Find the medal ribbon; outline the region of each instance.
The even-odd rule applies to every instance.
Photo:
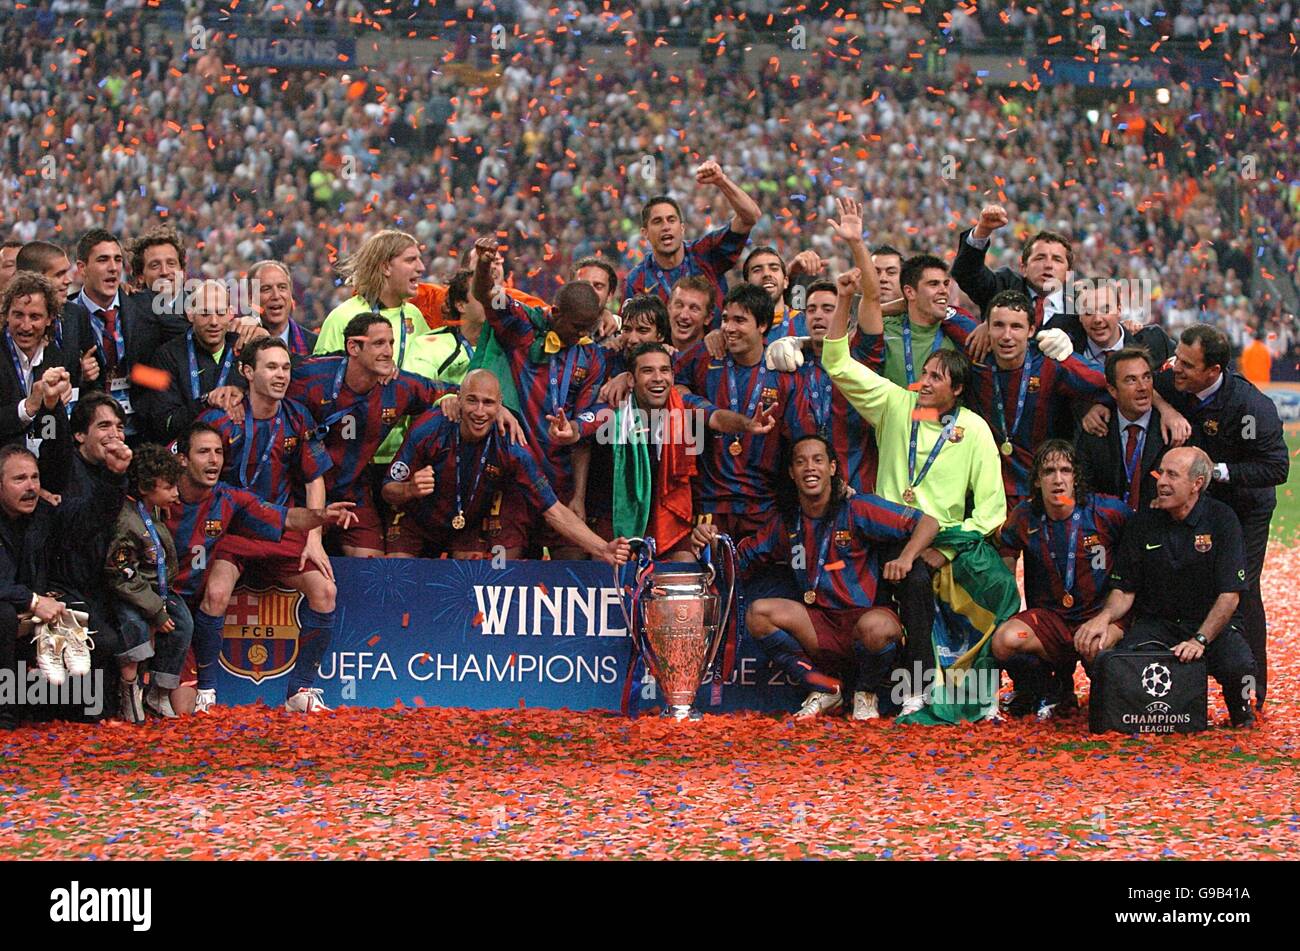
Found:
[[[960,408],[955,407],[952,415],[939,434],[920,473],[916,474],[917,449],[920,420],[912,420],[909,444],[909,456],[908,460],[909,486],[914,489],[919,486],[935,461],[940,451],[949,440],[954,429]]]
[[[814,526],[814,543],[817,549],[817,556],[815,564],[810,560],[808,569],[809,585],[806,590],[816,593],[821,573],[825,564],[834,527],[834,519],[822,518]],[[799,535],[801,542],[806,534],[802,510],[799,516]]]
[[[904,315],[901,331],[907,384],[911,386],[915,381],[915,373],[912,344],[911,324],[909,318]],[[943,338],[942,332],[937,326],[930,350],[930,354],[937,352],[941,346]]]
[[[463,516],[465,509],[462,503],[461,478],[461,470],[462,462],[460,454],[460,426],[456,425],[454,431],[454,444],[456,488],[456,513]],[[469,497],[472,503],[477,496],[479,486],[484,469],[487,457],[493,443],[494,432],[490,429],[488,434],[483,441],[484,447],[478,463],[476,474]]]
[[[284,430],[283,407],[279,409],[271,424],[268,442],[251,477],[248,474],[248,468],[257,434],[257,420],[253,418],[251,407],[246,400],[246,423],[244,427],[244,435],[242,456],[239,473],[241,488],[251,488],[257,482],[278,441]]]
[[[1041,519],[1045,562],[1050,562],[1056,569],[1058,577],[1063,577],[1064,595],[1072,595],[1076,573],[1076,556],[1081,530],[1082,512],[1076,507],[1071,516],[1068,531],[1068,540],[1065,565],[1063,570],[1057,554],[1055,540],[1051,535],[1051,522],[1045,513]]]
[[[999,425],[1004,435],[1004,442],[1012,442],[1013,434],[1017,431],[1021,421],[1026,402],[1031,369],[1027,356],[1021,370],[1021,377],[1014,420],[1008,429],[1006,418],[1004,393],[1001,386],[999,372],[996,367],[991,372],[995,398],[994,402]]]
[[[193,329],[186,331],[187,346],[192,399],[198,400],[201,394],[200,387],[199,372],[194,344]],[[227,341],[225,351],[216,382],[211,389],[216,389],[225,385],[233,362],[234,351]]]
[[[134,504],[149,536],[154,550],[154,562],[158,577],[158,583],[160,596],[165,602],[168,596],[167,571],[166,556],[155,525],[145,505],[137,500]]]

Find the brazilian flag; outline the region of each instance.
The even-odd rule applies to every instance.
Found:
[[[479,343],[468,369],[487,369],[496,377],[500,384],[503,404],[518,417],[522,416],[521,405],[508,359],[500,344],[495,338],[490,324],[485,324],[480,333]]]
[[[990,648],[993,631],[1020,610],[1021,600],[1014,576],[1006,567],[992,545],[978,533],[954,527],[940,532],[931,545],[954,553],[953,558],[935,576],[936,613],[932,635],[940,674],[931,703],[917,713],[898,718],[900,723],[953,724],[984,718],[996,705],[999,668]]]

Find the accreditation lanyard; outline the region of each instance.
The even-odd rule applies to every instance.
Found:
[[[1045,562],[1050,561],[1057,569],[1058,577],[1062,578],[1064,587],[1062,600],[1066,607],[1074,606],[1073,591],[1076,574],[1076,557],[1081,528],[1082,512],[1076,507],[1070,519],[1065,563],[1063,568],[1058,557],[1056,542],[1051,532],[1052,521],[1044,514],[1041,520]]]
[[[186,334],[192,400],[198,400],[201,394],[200,385],[200,377],[195,348],[193,330],[189,329]],[[211,389],[217,389],[225,385],[233,362],[234,352],[230,344],[226,342],[225,351],[216,382]]]
[[[1137,508],[1136,499],[1131,499],[1133,479],[1135,473],[1141,465],[1147,434],[1147,428],[1140,428],[1139,434],[1135,437],[1137,442],[1130,462],[1127,453],[1124,457],[1124,468],[1126,476],[1125,502],[1135,509]]]
[[[316,432],[317,439],[325,439],[334,423],[351,414],[357,409],[357,403],[341,409],[336,409],[317,425]],[[332,408],[336,406],[344,384],[349,358],[344,357],[340,364],[333,381],[331,394],[328,403]],[[382,401],[384,409],[393,409],[396,405],[396,395],[395,383],[382,385]]]
[[[239,473],[241,487],[250,489],[258,480],[266,464],[279,441],[284,430],[283,407],[279,409],[269,427],[269,439],[250,478],[248,472],[257,432],[257,420],[252,417],[251,406],[246,406],[246,422],[244,430],[243,450]]]
[[[1027,355],[1021,369],[1021,376],[1014,419],[1008,429],[1005,411],[1005,402],[998,369],[994,367],[991,372],[994,395],[994,403],[999,425],[1003,433],[1005,443],[1010,443],[1020,424],[1027,398],[1029,380],[1031,375],[1031,368]]]
[[[460,428],[457,424],[454,430],[453,443],[456,495],[456,514],[462,517],[465,510],[462,495],[462,478],[461,474],[462,462],[460,451]],[[477,497],[479,486],[486,465],[486,461],[493,444],[494,433],[490,430],[488,434],[483,441],[484,445],[478,463],[473,484],[469,496],[471,504]]]
[[[395,360],[397,368],[402,369],[405,349],[407,344],[407,332],[405,312],[405,302],[398,306],[398,318],[399,346]],[[373,313],[383,318],[383,315],[378,304],[367,301]]]
[[[906,378],[909,386],[915,382],[915,370],[912,345],[912,334],[910,320],[905,316],[902,321],[901,334],[902,338]],[[943,335],[940,328],[936,327],[931,347],[930,354],[938,351],[942,343]]]
[[[166,556],[156,527],[147,507],[141,502],[136,499],[135,504],[138,513],[150,538],[154,553],[154,562],[158,578],[159,593],[162,599],[166,601],[168,593]]]
[[[563,355],[563,366],[560,365],[560,354],[552,354],[549,359],[548,376],[548,390],[552,414],[557,414],[566,408],[568,395],[578,358],[578,346],[567,347]]]
[[[96,348],[101,364],[107,365],[108,361],[103,344],[103,340],[106,323],[102,315],[102,311],[90,313],[92,329],[96,338]],[[112,340],[117,359],[117,364],[121,364],[125,357],[125,343],[122,329],[121,310],[119,309],[112,333]],[[62,321],[56,321],[56,346],[62,348]]]
[[[810,402],[817,433],[828,437],[832,410],[832,384],[828,374],[817,363],[808,363],[804,366],[808,368],[807,378],[810,395]]]
[[[953,433],[960,409],[956,406],[949,420],[940,432],[921,471],[917,474],[916,470],[918,439],[920,420],[913,419],[910,432],[908,466],[909,492],[919,486],[936,460],[938,455]]]
[[[30,395],[32,384],[32,369],[24,369],[18,349],[10,333],[7,329],[5,335],[6,344],[17,376],[22,385],[24,395]]]
[[[729,354],[725,360],[728,377],[728,392],[729,406],[732,412],[739,412],[740,387],[735,373],[736,367],[732,358]],[[761,362],[758,366],[758,379],[752,390],[745,415],[752,418],[759,402],[766,382],[766,369]]]
[[[819,581],[829,553],[829,547],[834,527],[834,518],[825,517],[814,522],[814,541],[817,551],[817,558],[808,562],[808,584],[805,594],[805,603],[810,604],[815,602]],[[805,536],[804,519],[802,510],[799,515],[799,536],[801,543]]]

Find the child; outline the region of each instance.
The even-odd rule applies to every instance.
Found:
[[[174,505],[178,499],[177,487],[182,468],[178,459],[164,447],[146,444],[137,449],[128,471],[128,496],[118,517],[105,566],[106,581],[116,597],[115,611],[125,651],[117,657],[121,674],[121,714],[129,722],[139,723],[144,721],[144,702],[159,716],[175,716],[175,710],[183,710],[180,676],[194,627],[189,609],[172,586],[179,568],[173,538],[158,511]],[[151,659],[149,696],[143,699],[139,676],[139,661]]]

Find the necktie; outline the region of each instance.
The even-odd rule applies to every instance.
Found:
[[[116,324],[117,308],[108,308],[100,310],[100,315],[104,323],[102,348],[105,358],[105,371],[111,376],[113,371],[116,367],[118,356],[116,342]]]
[[[1132,471],[1128,500],[1131,507],[1136,510],[1138,506],[1142,476],[1140,461],[1135,465],[1134,461],[1142,428],[1139,424],[1131,423],[1126,427],[1127,441],[1125,456],[1125,471]]]
[[[1034,304],[1035,322],[1035,330],[1042,329],[1046,296],[1044,295],[1038,295],[1035,300]]]

